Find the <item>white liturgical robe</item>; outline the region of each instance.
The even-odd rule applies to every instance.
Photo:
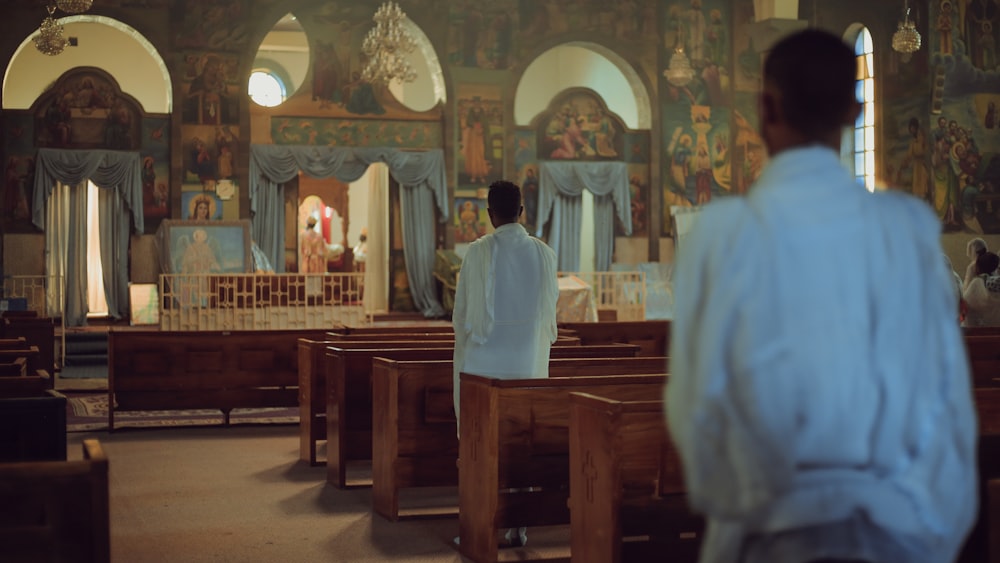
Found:
[[[732,197],[705,207],[680,253],[674,275],[675,310],[670,343],[670,379],[664,395],[669,429],[681,456],[690,505],[708,518],[701,563],[757,562],[753,546],[782,543],[794,562],[824,558],[935,563],[954,561],[977,510],[976,425],[969,372],[957,316],[954,282],[941,257],[940,222],[924,202],[897,192],[868,193],[841,166],[835,151],[813,146],[778,153],[746,197]]]
[[[499,226],[494,233],[482,237],[471,244],[463,260],[456,290],[453,323],[455,335],[454,370],[454,396],[456,416],[459,412],[459,372],[499,378],[544,378],[548,376],[549,350],[557,335],[556,310],[558,295],[555,254],[545,243],[529,235],[521,224],[511,223]]]

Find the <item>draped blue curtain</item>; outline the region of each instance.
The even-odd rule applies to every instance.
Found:
[[[623,162],[541,162],[540,169],[537,235],[541,237],[545,225],[551,220],[552,225],[548,241],[558,257],[558,268],[563,271],[577,271],[580,265],[579,242],[582,219],[582,194],[585,189],[594,194],[595,269],[599,271],[610,271],[614,247],[614,218],[616,213],[629,236],[632,232],[629,182],[627,165]]]
[[[46,215],[50,197],[58,182],[72,187],[68,250],[67,255],[64,321],[67,326],[80,326],[86,324],[87,303],[86,264],[86,184],[88,180],[102,189],[99,204],[99,223],[101,254],[106,298],[111,316],[118,318],[125,316],[129,308],[128,283],[128,251],[130,231],[141,235],[144,224],[142,201],[141,158],[138,152],[86,150],[39,149],[36,160],[36,171],[34,181],[32,223],[42,230],[46,229]]]
[[[404,151],[388,148],[369,148],[263,145],[251,145],[250,165],[250,192],[253,238],[277,269],[284,265],[282,237],[284,222],[282,185],[291,180],[301,171],[314,178],[334,178],[347,183],[358,180],[370,164],[376,162],[386,162],[390,173],[401,186],[401,210],[403,217],[403,247],[408,279],[415,304],[427,318],[444,315],[444,310],[437,298],[432,273],[435,253],[434,228],[435,204],[440,214],[441,222],[448,221],[449,211],[443,150],[439,149],[418,152]]]

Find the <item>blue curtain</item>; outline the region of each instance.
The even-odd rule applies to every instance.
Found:
[[[38,149],[33,195],[33,224],[44,231],[46,227],[46,216],[49,199],[58,182],[71,187],[67,255],[64,321],[67,326],[81,326],[86,324],[87,303],[86,264],[86,219],[87,180],[102,189],[99,204],[100,243],[106,298],[111,316],[119,318],[127,314],[129,307],[128,284],[128,252],[130,229],[137,234],[142,234],[144,223],[142,202],[141,159],[138,152],[86,150]]]
[[[561,271],[578,271],[580,263],[579,246],[582,218],[582,207],[581,196],[584,188],[594,194],[595,269],[599,271],[610,271],[614,247],[614,219],[616,212],[624,227],[627,235],[632,233],[629,182],[627,165],[622,162],[542,162],[540,167],[537,235],[541,237],[544,228],[551,218],[552,225],[548,241],[558,257],[558,266]]]
[[[366,148],[266,145],[252,145],[250,163],[250,192],[253,238],[277,268],[283,268],[283,231],[284,227],[283,194],[278,187],[295,178],[300,171],[314,178],[334,178],[347,183],[358,180],[370,164],[376,162],[386,162],[390,173],[402,187],[401,210],[403,217],[403,247],[408,279],[415,304],[427,318],[442,316],[445,312],[436,295],[432,272],[435,252],[434,228],[435,204],[440,214],[441,223],[448,221],[449,211],[443,149],[415,152],[384,148]]]

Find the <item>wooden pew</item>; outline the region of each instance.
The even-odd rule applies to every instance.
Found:
[[[375,512],[394,522],[400,518],[399,500],[401,489],[426,487],[458,486],[457,462],[458,442],[453,404],[453,364],[450,360],[430,361],[396,360],[378,357],[373,360],[372,377],[372,403],[381,406],[373,412],[372,451],[373,500]],[[666,368],[666,358],[606,358],[554,359],[550,361],[549,376],[554,377],[663,373]],[[457,513],[455,508],[448,510],[435,509],[429,514],[436,515]],[[423,515],[418,511],[410,510],[405,516]]]
[[[112,330],[109,334],[109,373],[108,386],[109,412],[108,416],[109,430],[114,430],[114,412],[121,410],[219,409],[223,414],[227,426],[232,408],[295,407],[298,403],[297,342],[299,338],[317,338],[323,336],[323,330],[230,331],[162,331]]]
[[[2,320],[2,328],[0,332],[3,338],[14,338],[23,337],[29,345],[37,347],[39,356],[37,367],[33,368],[44,370],[49,374],[55,374],[55,325],[53,319],[48,317],[26,316],[9,316],[9,312]],[[50,378],[49,389],[53,383]]]
[[[453,329],[451,325],[439,324],[433,325],[417,325],[383,326],[345,327],[329,332],[332,334],[355,335],[374,334],[425,334],[442,333],[453,334]]]
[[[577,322],[559,323],[560,327],[576,334],[584,345],[622,343],[639,345],[641,349],[639,356],[667,356],[669,349],[670,322],[665,320],[642,321],[588,322]]]
[[[384,333],[356,334],[346,334],[326,333],[325,340],[333,342],[349,342],[366,341],[370,342],[385,341],[413,340],[428,341],[445,341],[454,342],[454,337],[453,333],[438,332],[436,333]]]
[[[342,343],[326,348],[326,373],[327,471],[327,482],[339,488],[348,487],[346,474],[348,462],[371,461],[372,433],[372,398],[371,381],[372,359],[376,357],[388,357],[392,359],[448,359],[452,357],[450,341],[434,341],[426,342],[412,341],[410,345],[400,346],[401,341],[395,342],[384,341],[365,343]],[[639,346],[626,345],[582,346],[569,344],[575,341],[560,341],[568,345],[554,345],[550,352],[550,358],[573,357],[634,357]],[[388,355],[389,346],[396,349],[432,348],[434,344],[449,348],[449,352],[442,356],[410,356]],[[369,486],[370,481],[351,484]]]
[[[19,358],[24,358],[26,361],[26,369],[28,373],[36,372],[40,370],[45,371],[42,365],[40,352],[37,346],[30,346],[25,349],[0,349],[0,363],[10,363]]]
[[[105,563],[110,562],[110,538],[108,460],[98,440],[91,439],[83,441],[83,460],[26,462],[0,464],[0,543],[2,560],[7,563],[35,563],[43,561]]]
[[[67,405],[65,396],[55,390],[35,388],[33,393],[26,393],[0,398],[0,462],[31,461],[58,461],[66,459],[66,442],[67,436],[66,417]]]
[[[668,437],[663,414],[663,400],[635,401],[619,401],[584,393],[571,393],[570,398],[569,438],[571,557],[573,563],[661,562],[664,553],[670,553],[672,561],[696,561],[705,521],[688,510],[679,457]]]
[[[964,339],[974,386],[979,387],[1000,386],[1000,334],[990,335],[966,336]]]
[[[0,350],[22,349],[26,349],[29,347],[26,339],[22,336],[18,337],[8,338],[0,338]]]
[[[327,404],[326,379],[327,363],[326,348],[335,345],[342,348],[370,348],[383,345],[388,349],[395,349],[397,342],[336,342],[325,340],[300,339],[298,343],[298,367],[300,426],[300,459],[313,466],[326,464],[325,459],[319,459],[317,452],[317,442],[327,439],[327,429],[326,414]],[[442,357],[451,357],[453,342],[422,342],[400,341],[402,348],[431,348],[447,350],[447,353],[440,353]]]
[[[522,526],[568,525],[569,453],[568,435],[569,417],[569,392],[585,392],[622,400],[641,400],[660,395],[666,380],[666,375],[636,375],[556,378],[525,380],[499,380],[462,373],[461,378],[461,430],[459,465],[459,549],[463,555],[478,563],[497,561],[497,530]]]

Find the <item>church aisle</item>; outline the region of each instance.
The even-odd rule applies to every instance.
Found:
[[[391,523],[371,513],[370,489],[338,490],[325,484],[325,467],[310,467],[298,462],[298,428],[294,426],[248,426],[225,428],[191,428],[70,434],[68,446],[71,459],[79,459],[82,439],[95,437],[101,441],[110,461],[111,550],[113,560],[133,563],[268,562],[306,563],[311,562],[375,563],[379,562],[450,563],[463,560],[449,543],[458,531],[457,519],[422,520]]]

